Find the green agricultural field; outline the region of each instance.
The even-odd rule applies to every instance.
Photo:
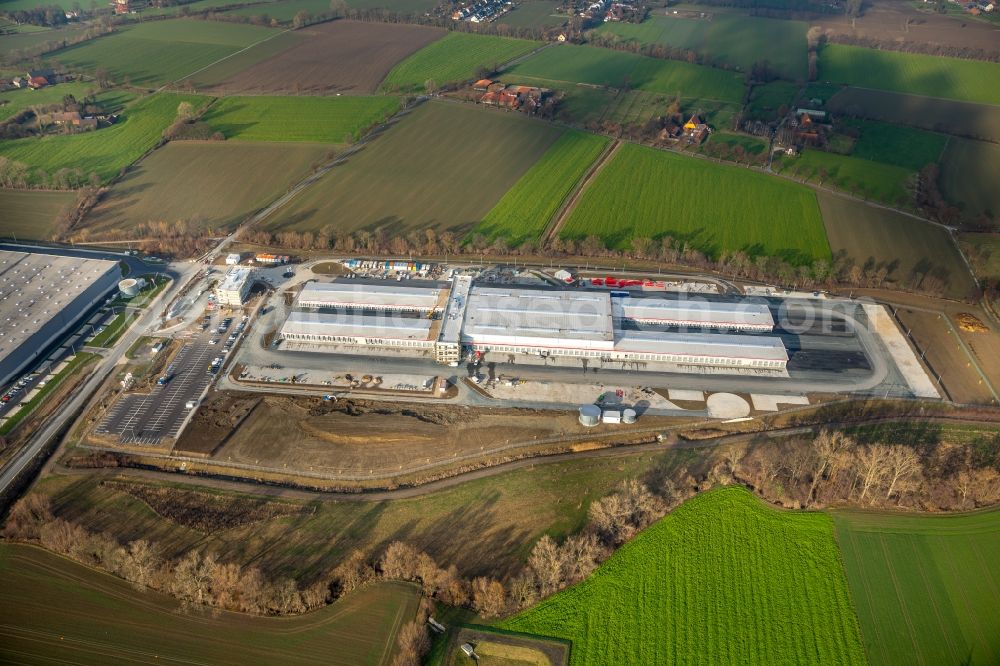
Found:
[[[295,198],[289,205],[264,224],[273,230],[344,232],[383,229],[393,235],[427,227],[464,234],[479,221],[559,137],[562,132],[552,125],[535,122],[520,115],[450,103],[432,102],[423,104]]]
[[[137,591],[127,582],[34,547],[0,543],[0,601],[0,660],[6,663],[155,662],[326,664],[349,666],[390,664],[395,648],[396,635],[400,627],[415,616],[420,592],[416,586],[400,583],[382,583],[366,587],[321,610],[293,618],[267,618],[217,611],[183,610],[178,602],[159,593]]]
[[[78,134],[19,139],[0,143],[0,155],[28,165],[34,170],[43,169],[50,175],[61,169],[79,169],[83,174],[96,173],[104,183],[115,177],[122,170],[158,144],[163,131],[175,119],[178,105],[185,100],[199,107],[207,98],[191,95],[159,93],[141,99],[126,107],[123,118],[111,127]]]
[[[568,17],[565,11],[559,12],[562,3],[556,0],[525,0],[520,2],[514,11],[508,12],[496,22],[518,28],[539,28],[560,26],[568,21]]]
[[[836,511],[832,514],[855,607],[858,614],[870,663],[874,666],[902,664],[1000,664],[1000,614],[996,613],[1000,586],[995,564],[1000,558],[1000,511],[994,510],[961,515],[941,516],[866,513],[858,511]]]
[[[399,98],[385,96],[297,97],[258,97],[228,97],[220,100],[210,108],[203,118],[215,130],[221,131],[228,139],[254,141],[300,141],[322,143],[349,143],[357,139],[370,128],[386,119],[400,108]]]
[[[13,63],[21,61],[25,52],[30,52],[44,46],[49,50],[53,50],[65,46],[68,41],[78,38],[89,29],[89,25],[76,23],[55,29],[27,30],[20,30],[15,34],[8,34],[0,37],[0,61]],[[31,2],[30,8],[38,6],[39,2]]]
[[[997,185],[1000,168],[1000,145],[993,143],[963,139],[951,138],[943,156],[940,183],[942,190],[949,201],[960,208],[966,218],[974,220],[1000,220],[1000,189]]]
[[[445,37],[426,46],[398,64],[391,70],[382,83],[382,89],[390,91],[421,91],[428,80],[432,80],[438,85],[472,79],[482,69],[493,69],[530,52],[542,44],[533,41],[455,32],[449,32]]]
[[[186,3],[182,5],[176,5],[161,7],[150,6],[143,9],[139,12],[141,16],[145,18],[159,16],[167,16],[185,14],[192,14],[222,7],[234,4],[233,0],[196,0],[193,2]]]
[[[1000,63],[880,50],[836,44],[826,44],[821,48],[819,60],[819,79],[826,82],[988,104],[1000,104],[1000,86],[985,85],[984,82],[1000,80]]]
[[[726,166],[632,144],[624,144],[585,191],[560,232],[563,237],[580,238],[596,234],[611,248],[627,248],[634,237],[656,238],[666,235],[685,241],[711,256],[717,256],[724,251],[744,250],[752,254],[780,256],[799,264],[829,258],[830,253],[815,195],[811,190],[800,185],[741,168]]]
[[[889,123],[907,125],[957,136],[996,142],[1000,140],[1000,106],[977,104],[876,90],[847,87],[841,90],[829,99],[826,107],[835,114],[876,119]]]
[[[69,68],[92,73],[102,67],[116,83],[123,83],[127,79],[134,85],[152,88],[185,78],[214,63],[254,44],[277,37],[281,32],[273,29],[242,24],[186,19],[176,19],[143,23],[91,41],[50,54],[50,58]]]
[[[864,649],[829,516],[817,513],[781,512],[766,506],[746,490],[733,487],[707,492],[687,502],[624,546],[586,580],[499,624],[502,628],[572,641],[570,664],[654,664],[690,662],[760,664],[865,664]]]
[[[805,80],[807,72],[807,22],[755,17],[738,14],[717,13],[709,20],[694,18],[678,18],[670,15],[653,15],[642,23],[614,22],[606,23],[597,30],[605,37],[613,35],[623,42],[635,41],[643,45],[659,45],[693,51],[705,59],[706,64],[716,64],[739,68],[748,72],[755,63],[767,61],[770,67],[782,78],[793,80]]]
[[[392,11],[403,13],[418,13],[422,14],[431,10],[438,4],[435,0],[349,0],[348,6],[354,9],[386,9]]]
[[[310,172],[312,165],[324,160],[332,149],[327,145],[299,143],[196,142],[174,141],[159,149],[136,165],[121,181],[117,182],[84,221],[84,227],[94,234],[119,231],[144,222],[185,220],[199,228],[216,230],[229,229],[281,195]]]
[[[942,154],[948,141],[946,136],[918,129],[869,120],[865,121],[854,120],[846,122],[861,133],[853,148],[852,156],[860,158],[893,165],[917,171],[928,164],[940,162]]]
[[[929,286],[934,279],[944,284],[943,294],[952,298],[962,298],[975,293],[976,287],[962,257],[946,230],[938,226],[883,208],[871,206],[845,197],[819,191],[817,196],[832,251],[836,255],[843,253],[859,266],[876,268],[883,267],[889,271],[888,279],[903,287]]]
[[[0,189],[0,210],[3,214],[0,218],[0,237],[15,237],[20,240],[45,240],[51,238],[57,218],[60,212],[71,207],[75,203],[76,193],[64,191],[32,191]]]
[[[608,138],[576,131],[567,131],[524,175],[472,231],[493,238],[501,237],[506,239],[511,246],[516,246],[527,240],[538,240],[550,221],[577,184],[608,144]]]
[[[748,118],[769,121],[778,119],[782,115],[778,112],[783,108],[790,109],[798,94],[800,86],[786,81],[776,81],[762,85],[754,86],[748,107]]]
[[[913,197],[909,190],[916,177],[914,170],[855,157],[816,150],[807,149],[795,157],[784,156],[774,161],[773,168],[778,172],[811,182],[831,186],[869,199],[904,208],[913,207]]]
[[[323,0],[281,0],[277,2],[270,2],[243,7],[226,12],[227,15],[248,16],[265,16],[283,22],[291,22],[299,12],[304,11],[313,16],[330,12],[330,2]]]
[[[192,85],[198,90],[210,88],[255,65],[264,62],[301,43],[304,38],[295,31],[283,31],[265,41],[261,41],[209,66],[201,68],[191,75],[183,79],[182,85]]]
[[[38,90],[24,89],[18,89],[0,92],[0,121],[5,120],[28,108],[35,107],[42,107],[55,104],[61,104],[65,95],[73,95],[77,100],[81,100],[89,94],[97,92],[97,87],[94,83],[75,82],[49,86]]]
[[[562,82],[556,82],[519,75],[516,80],[520,83],[553,88],[562,92],[564,96],[557,108],[557,119],[567,123],[583,126],[610,122],[628,125],[641,125],[652,118],[661,116],[673,98],[673,94],[648,92],[643,90],[621,90]],[[704,99],[685,98],[683,104],[682,111],[694,112],[699,110],[710,125],[717,127],[730,126],[733,115],[740,110],[737,104]]]
[[[769,144],[767,140],[759,137],[742,134],[738,134],[722,131],[720,131],[712,134],[710,143],[704,145],[718,144],[722,144],[733,150],[737,147],[742,148],[745,153],[749,155],[757,155],[766,154],[767,149]]]
[[[520,76],[554,82],[580,83],[619,88],[625,87],[651,92],[738,103],[742,100],[744,90],[743,75],[737,73],[676,61],[651,58],[634,54],[592,47],[562,44],[547,48],[513,67],[505,76],[508,80]]]

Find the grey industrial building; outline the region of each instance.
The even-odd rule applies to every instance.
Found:
[[[0,251],[0,384],[5,384],[23,370],[115,288],[122,275],[117,261],[61,256],[32,252]]]
[[[598,291],[486,286],[474,285],[469,277],[458,277],[447,288],[438,285],[388,284],[373,285],[349,281],[310,284],[304,289],[281,331],[281,338],[320,346],[334,344],[373,348],[403,348],[432,351],[439,362],[456,363],[463,353],[516,355],[685,367],[741,368],[783,372],[789,357],[780,337],[740,333],[770,333],[775,325],[768,306],[759,303],[614,297],[608,292]]]

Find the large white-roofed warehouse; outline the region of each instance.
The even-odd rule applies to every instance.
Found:
[[[0,384],[7,382],[36,358],[115,288],[121,275],[118,262],[105,260],[0,250]]]
[[[771,332],[774,327],[774,321],[769,307],[765,304],[744,301],[736,302],[726,302],[695,300],[675,300],[659,298],[612,298],[613,313],[615,320],[620,321],[681,327],[702,328],[721,330],[740,330],[760,332]]]
[[[440,351],[437,346],[455,346],[453,327],[458,330],[458,342],[464,352],[495,353],[568,360],[575,359],[614,363],[641,363],[652,369],[664,364],[679,371],[688,366],[783,371],[789,358],[780,338],[760,335],[742,335],[724,331],[767,332],[773,330],[773,320],[767,306],[745,302],[688,302],[649,298],[635,299],[635,303],[622,303],[607,292],[472,285],[464,278],[455,280],[449,289],[430,282],[423,286],[382,283],[376,285],[347,281],[307,284],[280,332],[283,339],[315,345],[347,345],[361,348],[399,348]],[[634,330],[644,323],[672,330]],[[439,360],[454,361],[454,354],[435,353]],[[446,320],[442,326],[440,311],[447,305]],[[704,330],[676,332],[677,327]]]
[[[448,290],[436,283],[393,283],[375,284],[358,280],[327,282],[310,282],[304,286],[298,298],[298,306],[304,308],[327,309],[352,309],[428,313],[442,310],[447,300]]]

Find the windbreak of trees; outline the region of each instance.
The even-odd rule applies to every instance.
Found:
[[[652,469],[642,479],[625,479],[610,493],[590,504],[585,527],[560,542],[545,534],[534,544],[521,571],[504,579],[486,576],[464,578],[455,565],[441,565],[429,554],[401,540],[390,543],[381,553],[351,552],[337,567],[314,582],[300,585],[288,578],[268,578],[259,568],[218,560],[211,552],[192,550],[178,559],[163,558],[156,545],[143,539],[121,544],[108,534],[94,533],[53,514],[48,499],[35,492],[14,504],[2,533],[5,538],[33,542],[86,564],[96,566],[135,584],[169,593],[184,602],[264,615],[296,614],[314,609],[378,580],[404,580],[419,583],[425,599],[468,608],[488,619],[516,612],[583,579],[619,547],[688,498],[718,485],[743,484],[766,500],[789,508],[822,507],[833,503],[882,508],[908,507],[931,511],[966,510],[1000,503],[1000,435],[982,435],[965,444],[940,443],[935,437],[912,434],[915,445],[870,441],[835,430],[822,430],[809,438],[765,438],[717,447],[689,467]],[[431,604],[423,603],[418,617],[400,632],[396,666],[417,666],[430,644],[425,623]]]
[[[592,235],[580,239],[555,237],[547,244],[530,240],[511,248],[503,236],[490,238],[478,233],[465,238],[448,231],[439,232],[431,228],[390,235],[386,229],[381,229],[339,233],[283,231],[276,233],[258,229],[246,230],[241,238],[249,243],[293,250],[334,250],[338,252],[372,255],[404,256],[415,254],[424,256],[455,255],[489,255],[493,257],[602,258],[625,258],[677,265],[715,272],[730,277],[773,282],[789,287],[810,289],[840,286],[879,288],[891,283],[897,287],[942,297],[949,289],[948,275],[935,267],[899,275],[894,265],[871,260],[861,265],[842,251],[831,260],[795,261],[791,258],[749,254],[743,251],[724,251],[716,258],[710,257],[687,242],[666,235],[656,238],[634,237],[626,250],[609,249],[601,238]]]

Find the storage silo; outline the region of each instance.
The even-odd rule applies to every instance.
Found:
[[[137,295],[145,285],[145,281],[141,278],[136,279],[132,278],[128,278],[120,281],[118,285],[121,294],[127,297],[133,297]]]
[[[628,408],[623,410],[621,419],[623,424],[631,424],[635,423],[637,418],[637,412],[633,409]]]
[[[592,427],[596,426],[600,423],[601,413],[601,409],[595,405],[590,404],[588,405],[584,405],[579,408],[579,420],[581,424],[587,427]]]

